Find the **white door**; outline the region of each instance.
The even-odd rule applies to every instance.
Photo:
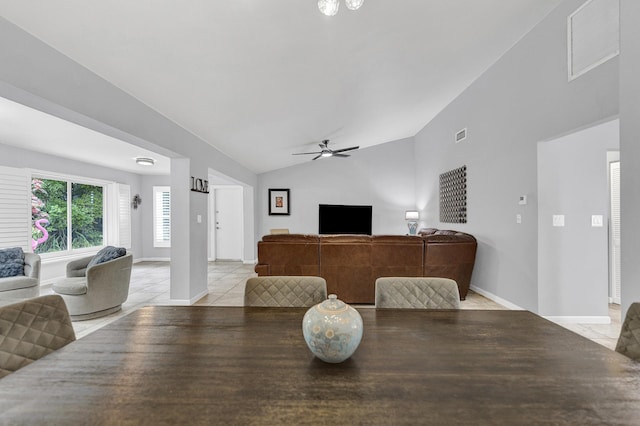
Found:
[[[609,231],[610,259],[610,295],[612,303],[620,304],[620,282],[621,284],[620,274],[621,255],[620,244],[620,161],[610,163],[610,227]]]
[[[243,192],[242,187],[232,186],[226,187],[218,187],[214,189],[214,220],[215,258],[223,260],[242,260],[243,240]]]

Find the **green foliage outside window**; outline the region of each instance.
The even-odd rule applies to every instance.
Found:
[[[34,253],[48,253],[68,250],[68,236],[70,231],[72,248],[79,248],[99,246],[103,245],[103,188],[99,186],[73,183],[69,194],[67,182],[49,179],[33,178],[32,183],[32,239],[35,246]],[[71,224],[68,224],[68,202],[71,198]]]

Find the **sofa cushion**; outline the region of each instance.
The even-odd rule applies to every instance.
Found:
[[[24,254],[22,248],[18,247],[13,248],[0,249],[0,278],[24,276]]]
[[[91,260],[88,264],[87,268],[91,267],[91,266],[113,260],[126,255],[126,249],[122,247],[106,246],[97,253]]]
[[[81,295],[87,293],[87,282],[86,278],[82,277],[74,277],[70,278],[66,278],[52,285],[52,287],[55,292],[59,294],[70,295]]]

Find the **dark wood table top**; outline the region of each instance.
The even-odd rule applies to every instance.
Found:
[[[526,311],[445,311],[360,309],[365,326],[361,346],[350,359],[340,364],[327,364],[313,357],[302,338],[301,323],[305,309],[221,307],[148,307],[139,310],[0,380],[0,424],[326,424],[331,423],[354,424],[640,424],[640,364]]]

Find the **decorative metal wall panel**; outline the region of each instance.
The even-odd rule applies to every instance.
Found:
[[[439,179],[440,215],[440,222],[453,223],[467,223],[467,187],[466,182],[467,180],[466,165],[441,174]]]

